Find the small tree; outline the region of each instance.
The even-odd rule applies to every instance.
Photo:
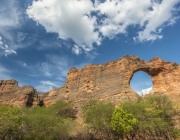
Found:
[[[132,114],[128,113],[120,108],[119,107],[115,109],[112,115],[111,121],[111,125],[112,129],[121,135],[122,135],[129,133],[132,129],[133,131],[133,126],[137,123],[137,119],[135,118],[134,117]]]
[[[18,107],[14,107],[7,105],[0,105],[0,139],[15,139],[19,138],[19,136],[18,132],[22,124],[22,115],[20,109]]]
[[[105,139],[109,138],[110,139],[114,139],[114,134],[112,130],[110,125],[111,119],[112,114],[114,110],[114,105],[110,103],[106,103],[101,101],[95,100],[90,100],[82,106],[83,111],[84,115],[84,122],[87,124],[88,128],[88,132],[87,130],[88,135],[89,136],[84,139]]]
[[[137,138],[141,137],[141,139],[165,139],[169,139],[178,137],[179,133],[179,131],[174,127],[174,123],[173,119],[177,114],[177,112],[173,106],[172,102],[168,99],[168,97],[160,95],[153,95],[145,97],[143,100],[139,101],[141,102],[133,101],[128,101],[121,103],[121,105],[122,109],[133,115],[138,121],[133,131],[133,135],[136,135]]]
[[[110,129],[110,125],[111,117],[112,114],[114,109],[114,105],[110,103],[106,103],[99,101],[94,100],[90,100],[90,101],[86,103],[83,107],[85,118],[85,123],[90,124],[92,128],[96,129],[97,130],[101,130],[105,131]]]
[[[75,123],[73,119],[71,117],[71,113],[70,115],[65,111],[71,108],[71,106],[70,104],[63,101],[58,101],[57,103],[48,107],[41,107],[25,108],[24,111],[23,119],[24,121],[24,127],[25,135],[24,139],[33,139],[37,140],[46,139],[50,140],[53,139],[61,139],[66,140],[71,134],[74,129],[75,125]]]

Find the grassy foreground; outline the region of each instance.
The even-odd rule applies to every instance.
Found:
[[[125,139],[134,140],[141,139],[139,140],[149,139],[147,140],[160,139],[171,140],[180,138],[180,131],[178,128],[180,125],[176,118],[179,116],[179,112],[175,108],[172,102],[165,96],[150,96],[138,102],[136,101],[125,101],[120,103],[116,108],[114,104],[95,100],[89,100],[79,109],[82,115],[83,122],[80,127],[80,125],[77,120],[77,110],[73,108],[72,104],[62,101],[60,101],[55,104],[48,107],[43,107],[21,108],[10,106],[4,105],[0,105],[0,140],[68,140],[107,140],[112,139],[116,140],[121,140]]]

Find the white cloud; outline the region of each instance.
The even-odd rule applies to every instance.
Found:
[[[5,55],[6,57],[11,54],[17,54],[17,52],[11,49],[7,50],[5,50]]]
[[[59,83],[57,83],[49,81],[40,81],[40,84],[34,88],[38,89],[36,90],[42,92],[47,92],[51,90],[53,88],[57,88],[61,86],[61,84]]]
[[[173,14],[176,10],[174,8],[177,3],[180,2],[179,0],[162,0],[162,2],[157,1],[153,0],[132,0],[134,1],[128,0],[121,0],[123,1],[117,0],[107,0],[107,1],[103,3],[99,3],[98,8],[98,9],[102,15],[103,13],[106,17],[102,20],[102,26],[100,26],[100,32],[105,36],[111,38],[120,33],[125,34],[128,26],[134,26],[136,25],[142,28],[143,28],[143,30],[138,32],[138,36],[133,39],[140,41],[153,41],[157,39],[161,39],[163,35],[159,35],[158,29],[162,27],[164,23],[171,22],[171,25],[175,23],[177,19]]]
[[[145,96],[143,95],[149,94],[152,89],[152,87],[149,88],[143,89],[141,90],[143,91],[137,91],[137,93],[141,96]]]
[[[94,43],[100,45],[102,41],[105,37],[112,39],[119,34],[127,34],[127,28],[132,25],[137,31],[138,36],[133,38],[136,41],[153,41],[157,39],[161,39],[163,36],[160,34],[163,27],[175,24],[178,18],[175,15],[178,9],[175,9],[176,4],[180,2],[180,0],[142,0],[107,0],[103,2],[99,0],[95,0],[94,5],[91,0],[38,0],[34,1],[31,6],[28,7],[27,12],[28,16],[38,23],[44,26],[47,32],[53,32],[58,34],[60,38],[66,40],[70,38],[76,43],[72,49],[72,51],[78,55],[84,51],[87,53],[94,49],[93,48]]]
[[[46,0],[40,0],[38,1],[34,1],[33,3],[26,11],[30,18],[31,18],[36,21],[40,24],[44,26],[47,32],[51,32],[58,33],[59,37],[60,38],[66,40],[70,38],[71,39],[76,43],[76,48],[78,47],[82,48],[85,52],[91,51],[93,48],[93,43],[95,43],[99,44],[99,34],[96,30],[95,32],[96,26],[96,17],[91,15],[90,13],[93,9],[94,8],[92,2],[89,0],[81,0],[83,1],[75,0],[50,0],[52,1]]]
[[[79,55],[81,52],[81,48],[76,45],[74,45],[74,47],[72,49],[73,53],[76,53],[74,54]]]
[[[46,85],[54,87],[58,87],[60,85],[57,85],[57,84],[50,81],[42,81],[40,82],[44,85]]]
[[[134,1],[126,0],[121,1],[117,0],[111,0],[113,1],[107,0],[107,1],[103,3],[99,3],[98,8],[98,9],[102,15],[103,13],[106,17],[102,20],[102,26],[100,26],[100,31],[103,35],[107,37],[112,38],[116,35],[120,33],[124,34],[125,32],[126,34],[126,28],[131,25],[143,25],[145,19],[144,18],[148,10],[149,7],[150,9],[151,4],[150,0],[132,0]]]
[[[152,11],[148,11],[146,18],[147,25],[146,23],[144,30],[139,32],[138,35],[138,37],[136,39],[139,41],[147,41],[151,40],[153,41],[157,39],[161,39],[163,36],[158,34],[158,30],[165,24],[167,23],[167,25],[172,25],[177,22],[175,21],[179,18],[173,16],[173,12],[175,11],[174,6],[179,2],[180,2],[179,0],[170,0],[172,1],[167,0],[163,0],[161,3],[157,3],[157,2],[152,3]]]
[[[11,54],[16,54],[18,53],[14,50],[8,48],[10,47],[8,45],[3,43],[1,36],[0,39],[0,47],[3,51],[4,49],[4,54],[6,57]]]
[[[1,53],[0,55],[4,54],[5,55],[16,54],[16,50],[24,45],[18,45],[17,43],[18,39],[17,41],[16,39],[18,35],[17,34],[15,35],[13,34],[13,30],[19,28],[22,24],[23,20],[22,15],[22,9],[21,9],[19,4],[21,4],[16,0],[1,0],[0,9],[0,34],[1,36],[2,38],[0,39],[0,48],[3,49],[4,49],[4,53]],[[6,41],[7,42],[3,43],[2,39],[3,38],[4,41]]]

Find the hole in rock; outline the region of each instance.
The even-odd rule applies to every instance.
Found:
[[[141,96],[144,96],[145,94],[149,94],[149,93],[151,90],[153,86],[152,80],[150,76],[150,74],[149,76],[146,72],[142,71],[139,71],[134,73],[132,78],[131,79],[130,84],[131,88]]]

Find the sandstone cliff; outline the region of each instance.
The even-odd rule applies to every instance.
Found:
[[[26,86],[18,87],[18,82],[14,80],[6,80],[8,81],[1,80],[0,83],[0,103],[2,104],[6,104],[18,106],[23,106],[21,105],[29,106],[36,105],[40,104],[40,99],[38,98],[38,94],[37,94],[35,89],[32,87]]]
[[[35,105],[42,104],[42,101],[46,106],[53,103],[60,99],[76,103],[81,103],[88,99],[92,99],[107,100],[116,103],[120,101],[130,99],[137,100],[141,97],[130,87],[130,81],[134,73],[141,70],[148,73],[151,77],[153,82],[153,87],[150,94],[165,94],[171,97],[172,100],[176,101],[180,101],[180,67],[178,64],[164,61],[157,57],[148,62],[140,59],[136,56],[124,56],[118,60],[109,62],[107,64],[91,65],[93,64],[88,65],[84,68],[80,69],[72,68],[69,70],[65,84],[61,87],[42,94],[37,93],[34,88],[30,87],[20,87],[19,89],[17,82],[13,80],[7,81],[1,81],[0,86],[0,102],[9,104],[18,105]]]

